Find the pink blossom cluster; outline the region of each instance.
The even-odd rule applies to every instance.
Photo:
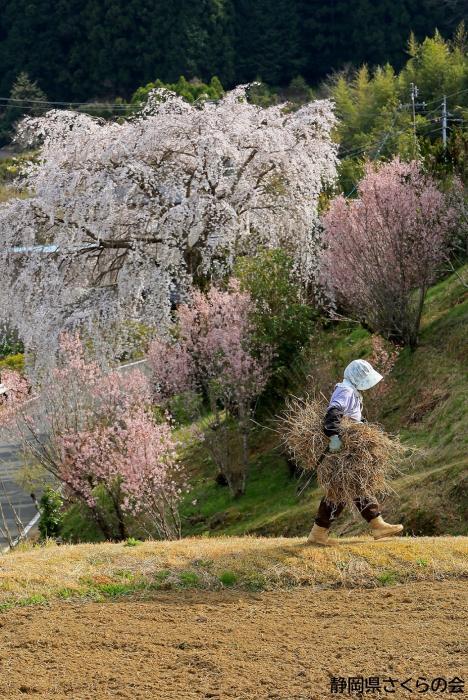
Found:
[[[26,378],[20,373],[13,370],[6,369],[2,371],[2,383],[6,390],[6,393],[0,396],[0,426],[5,426],[10,424],[15,418],[25,403],[29,398],[30,385]]]
[[[155,399],[160,402],[173,396],[194,389],[194,370],[191,356],[186,345],[178,340],[170,343],[157,337],[152,340],[148,350],[147,359],[153,375],[153,387]]]
[[[237,280],[232,279],[226,291],[213,287],[205,294],[195,289],[191,302],[180,306],[177,313],[177,342],[167,342],[157,339],[150,346],[148,358],[160,395],[164,398],[196,387],[203,388],[216,399],[220,399],[228,410],[247,411],[251,403],[263,390],[269,377],[271,350],[267,347],[262,348],[261,358],[254,354],[253,342],[254,328],[252,324],[253,301],[247,292],[241,292]]]
[[[165,498],[176,499],[178,494],[176,484],[168,478],[168,470],[174,469],[176,456],[175,447],[170,426],[166,423],[158,425],[154,423],[149,413],[143,409],[136,408],[124,422],[107,425],[98,423],[93,429],[66,433],[57,438],[62,456],[61,478],[68,486],[91,506],[95,504],[93,490],[98,484],[105,485],[112,493],[117,489],[121,498],[121,510],[137,514],[151,507],[156,499],[163,494]]]

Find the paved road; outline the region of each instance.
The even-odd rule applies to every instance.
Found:
[[[24,527],[33,519],[37,512],[36,506],[28,493],[23,490],[15,480],[18,471],[21,467],[22,463],[19,444],[3,443],[0,447],[0,508],[3,512],[3,518],[0,511],[0,528],[4,529],[3,519],[5,519],[10,534],[13,539],[19,535],[18,526],[14,511]],[[9,543],[5,532],[0,532],[0,552],[4,549]]]
[[[5,441],[5,436],[0,433],[0,528],[3,528],[2,508],[8,529],[13,539],[19,535],[18,528],[14,512],[15,510],[24,528],[37,515],[37,509],[29,493],[24,491],[15,480],[22,465],[22,458],[20,445]],[[0,553],[8,546],[9,542],[4,532],[0,532]],[[127,371],[136,365],[140,365],[139,369],[145,370],[145,365],[140,362],[121,366],[120,370]],[[38,498],[40,493],[35,493]]]

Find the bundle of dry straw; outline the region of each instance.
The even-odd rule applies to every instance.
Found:
[[[375,498],[391,491],[388,482],[391,475],[395,473],[405,451],[398,438],[387,435],[377,424],[361,423],[344,418],[341,423],[341,434],[342,448],[338,453],[332,454],[328,452],[329,438],[323,433],[323,421],[327,407],[325,401],[314,398],[307,397],[303,399],[293,398],[289,400],[286,410],[280,421],[280,432],[290,453],[299,466],[308,471],[316,470],[318,483],[324,489],[327,500],[333,503],[343,503],[352,506],[354,500],[360,497]]]

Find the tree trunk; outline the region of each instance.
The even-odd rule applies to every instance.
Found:
[[[411,350],[413,351],[417,348],[419,331],[424,303],[426,292],[426,287],[422,286],[419,290],[419,296],[417,305],[416,314],[413,324],[409,331],[408,338],[408,344]]]
[[[89,507],[93,518],[101,531],[105,537],[109,541],[113,541],[114,539],[110,528],[107,522],[100,512],[98,507]]]
[[[128,535],[126,528],[124,517],[120,504],[119,494],[115,495],[112,493],[111,495],[114,506],[115,511],[117,518],[118,524],[119,540],[121,541],[127,539]]]

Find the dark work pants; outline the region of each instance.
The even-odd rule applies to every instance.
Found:
[[[320,503],[316,518],[315,519],[315,523],[321,527],[330,528],[332,521],[336,519],[340,514],[345,506],[345,503],[332,504],[328,502],[323,498]],[[363,518],[368,522],[381,514],[379,504],[375,501],[363,498],[353,500]]]

